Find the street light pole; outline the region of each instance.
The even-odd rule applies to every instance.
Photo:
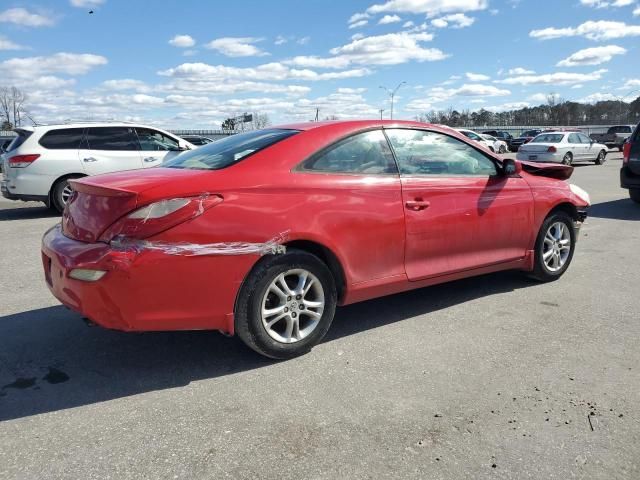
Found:
[[[390,97],[390,118],[392,121],[393,117],[394,97],[399,88],[407,83],[406,81],[402,81],[394,90],[391,90],[383,86],[378,87],[386,91]]]
[[[384,109],[379,109],[380,115],[380,119],[383,120],[383,112],[386,110]]]

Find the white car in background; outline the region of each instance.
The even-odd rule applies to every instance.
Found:
[[[592,161],[599,165],[603,164],[606,160],[607,150],[607,146],[595,142],[584,134],[580,132],[570,132],[557,131],[553,132],[545,132],[538,135],[528,143],[521,146],[517,153],[517,159],[528,161],[561,163],[570,166],[573,162]]]
[[[497,153],[502,154],[506,153],[508,149],[508,146],[506,142],[493,136],[486,134],[479,134],[482,138],[490,142],[492,142],[493,146],[493,151]]]
[[[41,201],[61,212],[72,193],[69,180],[74,178],[119,171],[155,167],[185,150],[197,148],[189,142],[168,132],[148,126],[121,122],[79,123],[15,128],[17,136],[3,156],[4,179],[0,185],[2,195],[10,200]]]
[[[493,142],[484,138],[479,134],[471,130],[458,128],[454,129],[472,140],[476,141],[490,150],[496,152]]]

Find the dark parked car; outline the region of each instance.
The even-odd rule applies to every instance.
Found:
[[[510,151],[517,152],[520,146],[531,141],[534,138],[541,133],[542,133],[542,129],[532,129],[523,132],[519,137],[515,138],[509,143]]]
[[[620,173],[621,185],[622,188],[628,189],[630,198],[636,203],[640,203],[640,124],[635,129],[634,133],[628,138],[623,147],[623,162]]]
[[[595,142],[603,144],[612,149],[616,148],[620,151],[623,151],[623,146],[626,141],[631,135],[634,129],[634,125],[617,125],[609,128],[605,134],[591,134],[590,136]]]
[[[210,138],[198,135],[184,135],[180,137],[194,145],[199,146],[205,145],[213,142],[214,140],[210,139]]]

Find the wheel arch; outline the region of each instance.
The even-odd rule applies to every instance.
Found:
[[[51,206],[53,203],[53,192],[56,185],[61,181],[72,178],[80,178],[88,176],[84,173],[77,172],[79,173],[71,173],[62,175],[59,177],[52,183],[47,196],[48,200],[48,206]]]
[[[547,214],[544,218],[545,219],[554,213],[561,211],[566,213],[575,221],[579,220],[578,208],[572,203],[567,201],[563,201],[552,208]]]

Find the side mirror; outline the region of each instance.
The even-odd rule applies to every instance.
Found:
[[[512,176],[517,175],[522,172],[522,165],[519,161],[512,159],[504,159],[502,164],[503,170],[505,176]]]

